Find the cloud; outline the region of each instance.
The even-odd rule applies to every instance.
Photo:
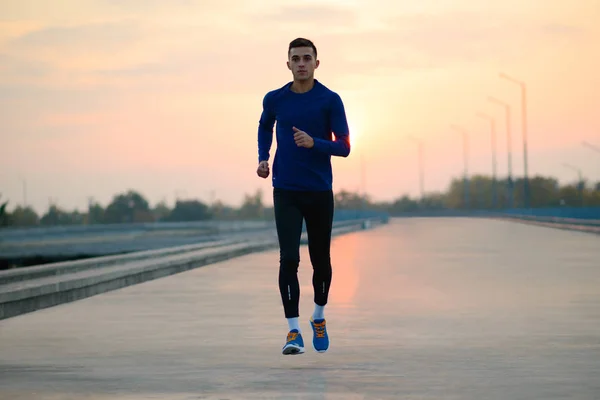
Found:
[[[182,72],[183,68],[167,61],[161,62],[143,63],[123,68],[112,68],[100,69],[92,71],[91,72],[100,76],[104,76],[108,78],[128,78],[126,79],[145,76],[165,76],[176,73]]]
[[[571,37],[580,35],[586,32],[582,28],[570,25],[559,23],[549,23],[542,26],[542,30],[545,34],[550,35],[556,35],[564,37]]]
[[[100,0],[96,2],[100,5],[106,5],[119,8],[126,9],[132,9],[138,11],[141,9],[154,8],[159,8],[163,9],[165,4],[164,0]],[[192,0],[169,0],[169,7],[184,6],[189,6],[195,3],[198,3],[198,1]]]
[[[14,57],[7,54],[0,54],[0,69],[1,75],[5,77],[12,83],[29,81],[33,79],[38,79],[48,77],[54,69],[54,68],[45,62],[32,60],[31,62],[18,57]],[[3,80],[0,76],[0,84]]]
[[[188,11],[192,9],[199,9],[218,8],[222,9],[227,6],[243,4],[243,0],[169,0],[168,3],[163,0],[95,0],[95,4],[99,7],[104,8],[107,6],[114,9],[134,11],[138,13],[146,11],[159,11],[163,13],[171,11]]]
[[[142,40],[143,36],[139,27],[132,22],[122,21],[120,22],[92,23],[74,26],[58,26],[48,27],[27,33],[12,40],[8,45],[13,49],[22,49],[26,51],[44,51],[79,52],[83,51],[104,52],[109,52],[122,49],[124,43],[128,44]]]
[[[17,21],[3,20],[5,21],[0,20],[0,44],[1,44],[8,40],[12,40],[13,38],[18,37],[30,32],[38,30],[42,28],[42,26],[39,22],[18,20]]]
[[[348,7],[320,4],[318,5],[288,6],[282,6],[273,11],[267,12],[252,16],[253,22],[262,22],[267,23],[269,27],[276,27],[282,29],[289,29],[290,25],[295,27],[300,26],[309,27],[314,26],[321,30],[334,29],[338,27],[343,27],[350,31],[358,25],[359,21],[358,15],[355,9]]]
[[[579,29],[558,23],[528,25],[518,19],[500,15],[492,19],[486,14],[453,11],[434,14],[402,14],[367,17],[352,5],[318,4],[299,6],[287,5],[266,9],[259,4],[246,12],[242,5],[224,13],[224,5],[238,4],[238,0],[226,0],[222,5],[203,12],[203,1],[181,0],[161,8],[160,2],[97,0],[97,5],[142,11],[141,15],[129,14],[117,20],[67,26],[48,27],[24,34],[10,42],[3,57],[7,61],[0,69],[5,77],[27,85],[50,85],[54,87],[111,87],[118,90],[166,92],[176,89],[191,90],[241,92],[258,89],[258,82],[273,75],[273,63],[281,61],[281,72],[285,73],[284,60],[288,42],[298,35],[315,39],[324,68],[337,70],[336,79],[343,81],[345,77],[365,75],[391,76],[407,70],[438,69],[479,62],[497,63],[522,57],[546,44],[551,46],[556,35],[582,34]],[[173,17],[162,19],[147,18],[145,11],[172,13]],[[515,37],[520,38],[520,46],[515,46]],[[98,18],[108,18],[108,11]]]
[[[555,35],[569,36],[583,33],[581,29],[559,24],[528,24],[518,19],[504,17],[488,18],[484,15],[466,13],[449,12],[438,14],[409,14],[390,16],[381,19],[382,28],[343,33],[325,34],[322,39],[333,54],[342,59],[344,65],[366,72],[392,68],[398,70],[421,68],[441,68],[455,65],[479,62],[498,62],[527,56],[544,47],[552,46]],[[368,52],[369,57],[360,57]]]

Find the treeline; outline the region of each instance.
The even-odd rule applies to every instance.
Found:
[[[114,196],[111,202],[105,206],[93,201],[85,211],[73,211],[65,210],[56,205],[50,205],[47,211],[40,216],[30,207],[18,205],[9,213],[8,208],[9,202],[0,200],[0,226],[21,226],[126,223],[163,221],[167,222],[196,221],[213,219],[228,220],[273,219],[272,208],[264,206],[263,194],[260,190],[253,194],[246,194],[241,205],[237,207],[231,206],[219,201],[210,204],[194,199],[177,201],[172,209],[163,202],[151,206],[146,198],[138,191],[130,190]],[[335,194],[336,208],[356,210],[362,209],[383,211],[393,215],[409,212],[450,209],[467,210],[483,210],[517,208],[522,208],[524,204],[524,179],[517,179],[512,185],[505,180],[494,181],[488,176],[473,176],[467,181],[460,179],[452,180],[447,190],[443,192],[426,194],[423,198],[413,198],[407,195],[390,202],[373,202],[370,197],[347,191],[340,191]],[[530,194],[529,205],[533,208],[567,206],[571,207],[600,206],[600,182],[593,184],[578,182],[561,186],[555,178],[536,176],[529,180]]]
[[[421,198],[402,197],[390,204],[377,204],[373,206],[386,210],[393,215],[407,212],[441,210],[496,210],[520,208],[525,208],[525,182],[523,178],[510,182],[506,180],[494,180],[487,176],[477,175],[471,177],[467,180],[460,178],[453,179],[445,192],[431,193],[427,194]],[[529,179],[529,208],[562,207],[591,207],[600,206],[600,182],[592,183],[583,181],[560,185],[557,179],[552,177],[536,176]]]
[[[241,207],[233,207],[217,201],[210,205],[196,199],[178,200],[172,209],[164,201],[152,206],[149,202],[140,192],[133,190],[129,191],[115,195],[109,204],[104,207],[99,202],[90,202],[86,211],[72,210],[66,210],[54,204],[50,205],[47,211],[40,217],[32,207],[19,205],[11,212],[7,211],[7,202],[3,203],[0,221],[0,226],[38,226],[90,224],[109,224],[122,223],[199,221],[212,219],[227,220],[239,220],[268,218],[268,209],[263,205],[262,192],[258,191],[253,195],[246,194]]]

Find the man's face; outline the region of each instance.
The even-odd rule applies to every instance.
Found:
[[[295,80],[304,80],[313,78],[314,74],[314,70],[318,67],[319,61],[315,58],[313,50],[311,47],[299,47],[295,48],[292,48],[289,53],[289,58],[287,64],[292,73]]]

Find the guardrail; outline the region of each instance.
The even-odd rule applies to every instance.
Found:
[[[572,219],[576,221],[583,220],[600,220],[600,207],[596,206],[584,207],[579,207],[561,206],[558,207],[521,208],[509,209],[501,211],[505,214],[519,217],[523,216],[538,217],[548,217]]]
[[[600,227],[600,220],[592,219],[567,218],[548,216],[517,215],[512,214],[505,214],[505,216],[509,218],[513,218],[523,220],[539,222],[545,222],[559,224],[563,224],[585,226]]]
[[[247,235],[189,246],[182,246],[114,256],[102,257],[0,271],[0,319],[11,317],[60,304],[77,300],[120,288],[170,275],[242,255],[277,248],[278,242],[275,230],[258,233],[248,233]],[[376,218],[372,219],[349,220],[334,223],[332,235],[337,236],[350,232],[372,228],[388,220]],[[303,232],[301,242],[307,244],[307,235]]]
[[[167,223],[163,222],[147,223],[41,227],[23,228],[0,228],[0,264],[30,264],[21,260],[36,258],[52,260],[99,256],[183,245],[189,245],[204,241],[214,241],[226,236],[230,237],[253,232],[267,231],[275,228],[275,221],[208,221]],[[333,217],[337,224],[364,218],[386,218],[385,213],[359,210],[338,210]]]
[[[84,271],[92,269],[108,267],[124,263],[160,257],[168,256],[174,254],[181,254],[203,249],[216,248],[235,244],[247,241],[242,239],[225,239],[205,242],[200,244],[179,246],[115,255],[103,256],[70,261],[52,263],[20,268],[16,268],[4,271],[0,271],[0,286],[11,283],[41,278],[51,276],[55,276]]]
[[[194,231],[213,234],[228,232],[241,232],[249,230],[266,229],[274,226],[274,221],[260,221],[247,220],[231,221],[211,220],[204,221],[180,222],[125,223],[81,225],[20,227],[5,227],[0,229],[0,243],[12,243],[22,241],[44,240],[68,237],[81,237],[87,235],[99,236],[104,235],[129,234],[145,234],[166,231]]]
[[[583,232],[600,234],[600,220],[575,218],[566,218],[547,216],[521,215],[510,214],[500,214],[489,217],[517,222],[530,224],[560,229]]]
[[[470,218],[484,218],[499,219],[532,224],[549,227],[587,232],[596,233],[600,233],[600,207],[589,207],[585,209],[568,208],[513,209],[509,210],[458,210],[452,209],[430,210],[426,210],[394,214],[391,216],[402,218],[445,218],[449,217]]]

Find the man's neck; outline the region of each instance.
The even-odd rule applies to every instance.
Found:
[[[315,81],[314,78],[312,79],[301,81],[296,81],[295,79],[291,86],[291,90],[296,93],[305,93],[311,90],[314,86]]]

